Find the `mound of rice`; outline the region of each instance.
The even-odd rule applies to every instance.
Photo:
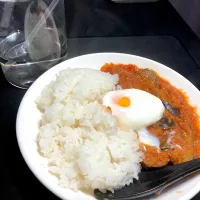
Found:
[[[113,191],[131,183],[134,177],[137,179],[140,171],[140,163],[142,160],[142,153],[139,152],[139,141],[136,133],[124,131],[119,129],[117,120],[101,103],[102,96],[109,91],[117,89],[118,76],[91,69],[68,69],[59,73],[56,80],[51,82],[48,86],[45,87],[41,95],[36,102],[38,107],[42,113],[42,118],[41,125],[38,136],[38,147],[40,153],[45,157],[49,159],[49,171],[57,176],[61,186],[75,190],[82,189],[100,189],[101,191],[108,190]]]

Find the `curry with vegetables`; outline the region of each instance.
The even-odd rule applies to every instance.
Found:
[[[140,147],[144,154],[144,164],[148,167],[161,167],[166,165],[169,163],[177,164],[194,159],[196,157],[200,157],[200,122],[196,107],[190,105],[188,96],[180,89],[176,88],[166,80],[158,75],[155,71],[148,69],[141,69],[134,65],[130,64],[126,65],[122,64],[116,64],[110,63],[104,65],[101,69],[101,71],[119,75],[119,83],[122,87],[124,89],[134,88],[146,91],[156,96],[161,99],[165,107],[165,111],[162,119],[153,125],[147,128],[150,133],[160,139],[160,149],[155,147],[146,145],[141,143]]]

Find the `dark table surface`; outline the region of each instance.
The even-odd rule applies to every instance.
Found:
[[[198,78],[200,74],[200,44],[199,40],[169,3],[165,0],[156,3],[121,5],[112,3],[108,0],[65,0],[67,28],[69,39],[69,57],[94,52],[111,51],[131,53],[151,58],[173,68],[191,81],[200,89],[200,79]],[[18,107],[25,91],[16,88],[7,83],[1,71],[0,73],[0,144],[1,162],[0,167],[1,173],[0,177],[3,184],[0,188],[0,199],[5,200],[34,200],[40,198],[51,200],[55,200],[59,199],[50,192],[35,178],[26,165],[19,151],[15,134],[15,123]],[[193,200],[200,199],[199,193]]]

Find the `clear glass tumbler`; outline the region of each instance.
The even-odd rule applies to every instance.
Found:
[[[64,0],[0,0],[0,61],[2,70],[8,82],[20,88],[28,88],[40,75],[53,66],[67,58],[67,42],[65,18]]]

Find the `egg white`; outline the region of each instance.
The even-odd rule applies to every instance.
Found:
[[[119,124],[121,128],[130,129],[137,131],[141,129],[149,126],[155,123],[161,119],[163,115],[163,113],[165,109],[163,104],[161,100],[155,96],[147,92],[141,90],[135,89],[127,89],[123,90],[120,90],[108,92],[103,98],[103,105],[107,107],[110,107],[113,115],[117,117]],[[128,107],[123,107],[117,104],[116,99],[119,99],[123,97],[128,97],[130,100],[130,106]]]
[[[160,143],[159,139],[155,136],[154,137],[151,133],[150,134],[146,128],[143,128],[139,130],[138,133],[139,138],[140,142],[141,143],[151,146],[158,147],[156,148],[160,149]]]

